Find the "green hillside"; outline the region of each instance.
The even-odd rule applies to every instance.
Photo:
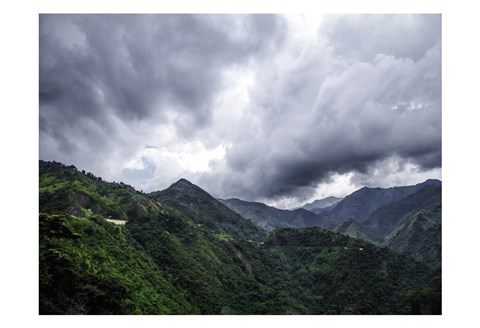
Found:
[[[408,307],[413,304],[409,296],[430,285],[434,274],[428,267],[385,248],[380,248],[366,241],[334,233],[318,228],[308,228],[304,229],[278,229],[268,239],[266,243],[265,255],[267,259],[277,259],[272,264],[271,271],[280,262],[287,268],[286,272],[295,279],[290,281],[286,280],[285,284],[291,284],[282,290],[292,290],[292,294],[299,298],[302,304],[308,304],[308,312],[314,314],[379,314],[410,313]],[[418,302],[416,311],[431,313],[439,312],[440,297],[436,288],[422,294],[422,302]],[[267,270],[265,279],[270,278]],[[264,257],[263,262],[269,262]]]
[[[159,202],[170,206],[178,210],[185,216],[190,218],[199,224],[212,228],[239,238],[257,240],[263,236],[265,232],[249,220],[247,220],[231,210],[199,187],[184,179],[181,179],[168,188],[164,190],[151,193],[148,195]]]
[[[194,313],[199,311],[187,302],[184,293],[174,288],[171,282],[130,236],[124,227],[114,225],[95,215],[84,219],[67,215],[52,215],[40,214],[40,314],[169,314]]]
[[[73,166],[67,166],[61,163],[40,161],[39,172],[39,199],[41,211],[47,213],[63,213],[81,217],[94,213],[109,218],[121,220],[127,220],[131,217],[134,217],[148,213],[160,213],[163,207],[159,203],[152,200],[142,193],[137,191],[132,187],[123,183],[107,182],[92,174],[79,171]]]
[[[430,264],[436,267],[441,267],[441,203],[437,204],[429,208],[418,211],[414,213],[401,225],[394,230],[384,239],[389,248],[398,252],[409,254],[415,258]]]
[[[268,234],[233,212],[200,188],[185,180],[181,180],[168,189],[148,196],[122,183],[110,183],[61,163],[40,162],[40,314],[335,314],[440,313],[441,292],[438,272],[410,257],[397,254],[364,241],[317,228],[295,229],[278,229]],[[115,225],[105,219],[127,220],[126,225]]]

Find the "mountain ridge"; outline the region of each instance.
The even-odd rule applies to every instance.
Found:
[[[323,209],[334,205],[341,201],[343,198],[336,197],[332,196],[328,196],[328,197],[316,200],[312,202],[305,204],[298,208],[302,208],[306,210],[313,211],[317,209]]]
[[[374,188],[368,187],[363,187],[347,196],[341,201],[335,205],[335,207],[326,212],[322,212],[322,214],[334,221],[335,225],[349,218],[355,219],[358,223],[362,223],[379,208],[389,204],[397,202],[405,198],[426,186],[433,185],[441,185],[441,180],[428,179],[425,181],[415,185],[391,187],[392,188],[382,188],[378,187]]]
[[[293,210],[286,210],[280,209],[258,202],[250,202],[237,199],[219,199],[222,203],[243,217],[253,222],[267,231],[271,231],[276,228],[285,227],[302,227],[317,226],[324,227],[326,223],[321,216],[306,210],[302,208]]]

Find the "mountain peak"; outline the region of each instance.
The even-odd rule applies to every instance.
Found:
[[[436,185],[441,185],[441,180],[435,179],[428,179],[422,183],[420,184],[423,185],[433,185],[438,186]]]
[[[198,197],[202,197],[211,198],[213,197],[210,195],[204,190],[200,187],[187,180],[183,178],[180,178],[180,179],[171,185],[166,189],[163,192],[169,191],[178,194],[190,195],[191,196],[195,194],[197,198]],[[159,192],[154,192],[151,194],[156,194]]]
[[[184,184],[193,185],[192,183],[184,178],[180,178],[178,181],[173,184],[173,185],[180,184]]]
[[[163,204],[173,207],[190,219],[192,219],[195,223],[204,225],[212,229],[226,233],[236,238],[241,238],[249,240],[260,239],[264,233],[260,229],[252,223],[231,210],[200,187],[183,178],[173,184],[167,189],[150,193],[149,196]]]

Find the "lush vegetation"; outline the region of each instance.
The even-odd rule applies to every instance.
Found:
[[[266,242],[266,247],[267,258],[278,258],[288,269],[289,275],[296,278],[293,283],[298,286],[292,289],[303,304],[308,304],[308,313],[319,314],[384,314],[399,313],[411,304],[406,301],[407,293],[416,293],[430,283],[432,272],[429,267],[413,261],[409,258],[395,253],[385,248],[380,248],[366,241],[334,233],[318,228],[309,228],[305,229],[280,229],[275,231]],[[423,293],[424,303],[440,300],[433,292],[429,294]],[[419,303],[418,307],[427,312],[423,305]]]
[[[194,313],[199,311],[188,303],[184,293],[174,288],[172,284],[129,235],[123,226],[116,226],[95,215],[86,218],[82,218],[66,215],[52,215],[40,214],[40,314],[143,314]]]
[[[377,245],[385,246],[395,251],[408,254],[437,268],[441,266],[441,181],[435,180],[429,180],[414,186],[398,187],[385,189],[379,188],[363,188],[346,197],[342,200],[333,198],[335,205],[322,209],[314,208],[318,214],[313,213],[303,209],[289,210],[280,210],[261,203],[244,201],[237,199],[219,200],[225,205],[269,232],[281,227],[299,228],[308,227],[321,227],[353,237],[369,241]],[[324,200],[306,205],[321,204]]]
[[[198,187],[183,179],[162,192],[146,195],[124,184],[110,183],[61,163],[40,162],[40,313],[47,314],[254,314],[334,314],[441,313],[441,292],[440,273],[411,258],[374,245],[368,242],[318,228],[294,229],[277,229],[268,235],[250,222],[234,213]],[[128,220],[124,226],[106,222],[108,218]]]
[[[197,186],[184,179],[181,179],[166,190],[151,193],[149,196],[163,204],[169,205],[182,212],[182,214],[207,227],[221,231],[241,239],[247,239],[259,240],[265,233],[261,229],[249,220],[245,219],[225,206],[203,190]]]
[[[168,215],[160,217],[147,216],[129,221],[127,227],[145,250],[168,275],[173,277],[173,281],[177,287],[187,292],[187,297],[192,304],[200,309],[202,314],[235,314],[248,313],[253,314],[268,313],[272,309],[260,300],[269,298],[271,289],[256,280],[249,263],[244,254],[244,247],[254,248],[253,243],[237,240],[233,236],[196,224],[180,215]]]
[[[94,213],[101,215],[107,218],[123,220],[127,220],[131,217],[135,217],[147,213],[153,213],[162,212],[162,205],[152,200],[125,183],[107,182],[100,177],[96,177],[92,174],[78,171],[74,166],[67,166],[61,163],[40,161],[39,199],[41,211],[48,213],[64,213],[80,217],[84,217],[89,214]]]

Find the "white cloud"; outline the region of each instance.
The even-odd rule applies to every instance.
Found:
[[[126,160],[122,167],[122,171],[127,170],[128,174],[124,174],[124,178],[130,183],[140,186],[143,190],[150,191],[158,190],[162,187],[166,187],[181,177],[188,176],[197,173],[207,173],[212,171],[210,166],[212,162],[222,160],[225,156],[226,149],[230,146],[227,144],[208,149],[198,140],[190,142],[177,143],[162,147],[145,147]],[[130,174],[131,170],[138,171],[137,176],[143,176],[141,171],[154,168],[152,176],[148,176],[148,180],[142,179],[135,179],[135,175]]]

